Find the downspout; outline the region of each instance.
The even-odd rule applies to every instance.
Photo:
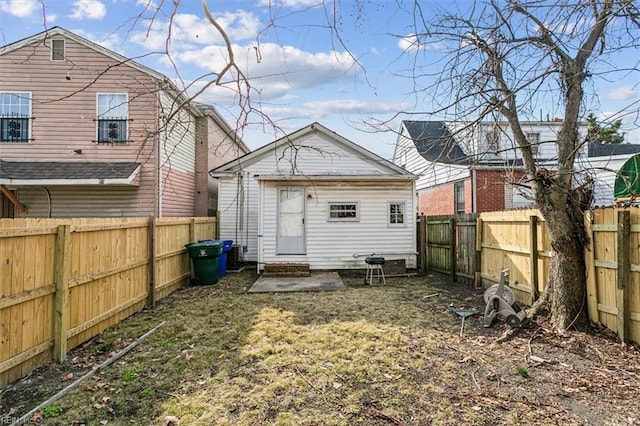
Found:
[[[245,238],[242,252],[244,258],[244,254],[248,251],[249,228],[248,217],[250,195],[250,191],[249,172],[247,172],[245,181],[246,185],[246,198],[244,204],[244,208],[245,222],[244,220],[245,228]]]
[[[242,176],[241,172],[236,172],[236,194],[235,229],[234,242],[239,245],[240,241],[238,240],[239,232],[240,214],[241,204],[243,199],[243,195],[241,193],[241,187],[242,189],[241,182]]]
[[[158,182],[157,188],[156,201],[156,217],[162,217],[162,198],[163,184],[161,166],[162,151],[166,136],[166,115],[164,114],[161,97],[163,93],[159,91],[158,96],[158,104],[160,113],[158,117],[158,127],[157,131],[158,139],[158,146],[156,150],[157,183]]]

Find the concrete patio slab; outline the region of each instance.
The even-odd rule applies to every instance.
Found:
[[[248,293],[271,292],[293,292],[316,291],[330,291],[346,289],[347,288],[344,284],[339,274],[335,272],[323,272],[321,273],[312,273],[307,277],[266,277],[260,276],[256,282],[249,288]]]

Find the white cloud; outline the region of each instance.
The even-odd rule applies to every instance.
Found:
[[[79,29],[73,30],[73,32],[106,48],[113,51],[118,53],[124,55],[124,51],[122,47],[123,42],[121,38],[118,34],[114,33],[110,33],[105,37],[96,35],[96,34]],[[135,60],[137,58],[131,58]]]
[[[374,102],[370,102],[353,99],[317,101],[304,103],[304,108],[313,111],[317,114],[322,116],[334,114],[352,114],[369,115],[384,114],[392,114],[397,112],[403,110],[404,106],[398,103]]]
[[[221,44],[223,40],[221,35],[207,19],[191,14],[176,14],[173,21],[170,44],[174,50],[193,49],[197,46],[216,44]],[[217,23],[222,27],[229,38],[235,42],[255,38],[261,25],[260,20],[252,13],[244,11],[237,11],[218,14],[214,14]],[[157,20],[152,24],[150,30],[134,34],[130,40],[150,50],[164,50],[169,34],[169,22]]]
[[[42,7],[41,3],[37,0],[0,0],[0,11],[5,12],[14,16],[24,18],[33,15],[36,11]]]
[[[332,1],[318,0],[260,0],[259,4],[262,6],[276,7],[280,8],[285,7],[293,9],[299,9],[311,7],[319,7],[331,2]]]
[[[616,100],[626,100],[631,99],[637,96],[638,92],[636,88],[632,86],[626,85],[628,86],[623,86],[613,89],[603,95],[605,99]]]
[[[73,13],[69,16],[73,19],[79,19],[77,20],[86,19],[102,19],[106,14],[106,7],[101,1],[97,0],[76,0],[73,5]]]
[[[271,43],[265,43],[258,48],[252,45],[243,46],[233,45],[236,62],[251,81],[254,88],[261,92],[262,99],[270,99],[279,98],[294,90],[320,86],[330,83],[355,78],[355,62],[348,52],[337,52],[333,51],[314,53],[306,52],[291,46],[282,46]],[[214,73],[221,71],[226,62],[226,48],[219,46],[209,46],[202,49],[183,52],[174,57],[179,63],[190,63]]]
[[[419,50],[441,51],[445,50],[445,44],[441,42],[427,42],[423,36],[412,34],[401,38],[398,42],[398,46],[402,51],[411,52]]]

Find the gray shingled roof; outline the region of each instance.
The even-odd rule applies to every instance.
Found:
[[[28,162],[6,161],[0,160],[0,179],[27,180],[77,180],[98,179],[102,180],[119,179],[129,178],[141,164],[133,162],[118,162],[114,163],[102,162]]]
[[[623,155],[640,153],[640,145],[636,144],[629,144],[625,143],[617,144],[607,144],[599,142],[590,142],[588,146],[588,157],[608,157],[614,155]]]
[[[415,145],[418,152],[422,157],[429,161],[453,164],[466,165],[470,164],[469,158],[460,147],[451,132],[443,121],[402,121]]]

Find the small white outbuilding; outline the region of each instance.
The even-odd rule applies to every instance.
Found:
[[[305,127],[211,171],[210,175],[220,180],[218,203],[220,238],[233,241],[241,247],[244,261],[257,263],[258,272],[264,270],[264,265],[271,263],[305,263],[313,270],[359,269],[365,267],[364,257],[375,254],[389,260],[405,260],[407,268],[416,268],[416,211],[415,184],[416,176],[317,123]]]

